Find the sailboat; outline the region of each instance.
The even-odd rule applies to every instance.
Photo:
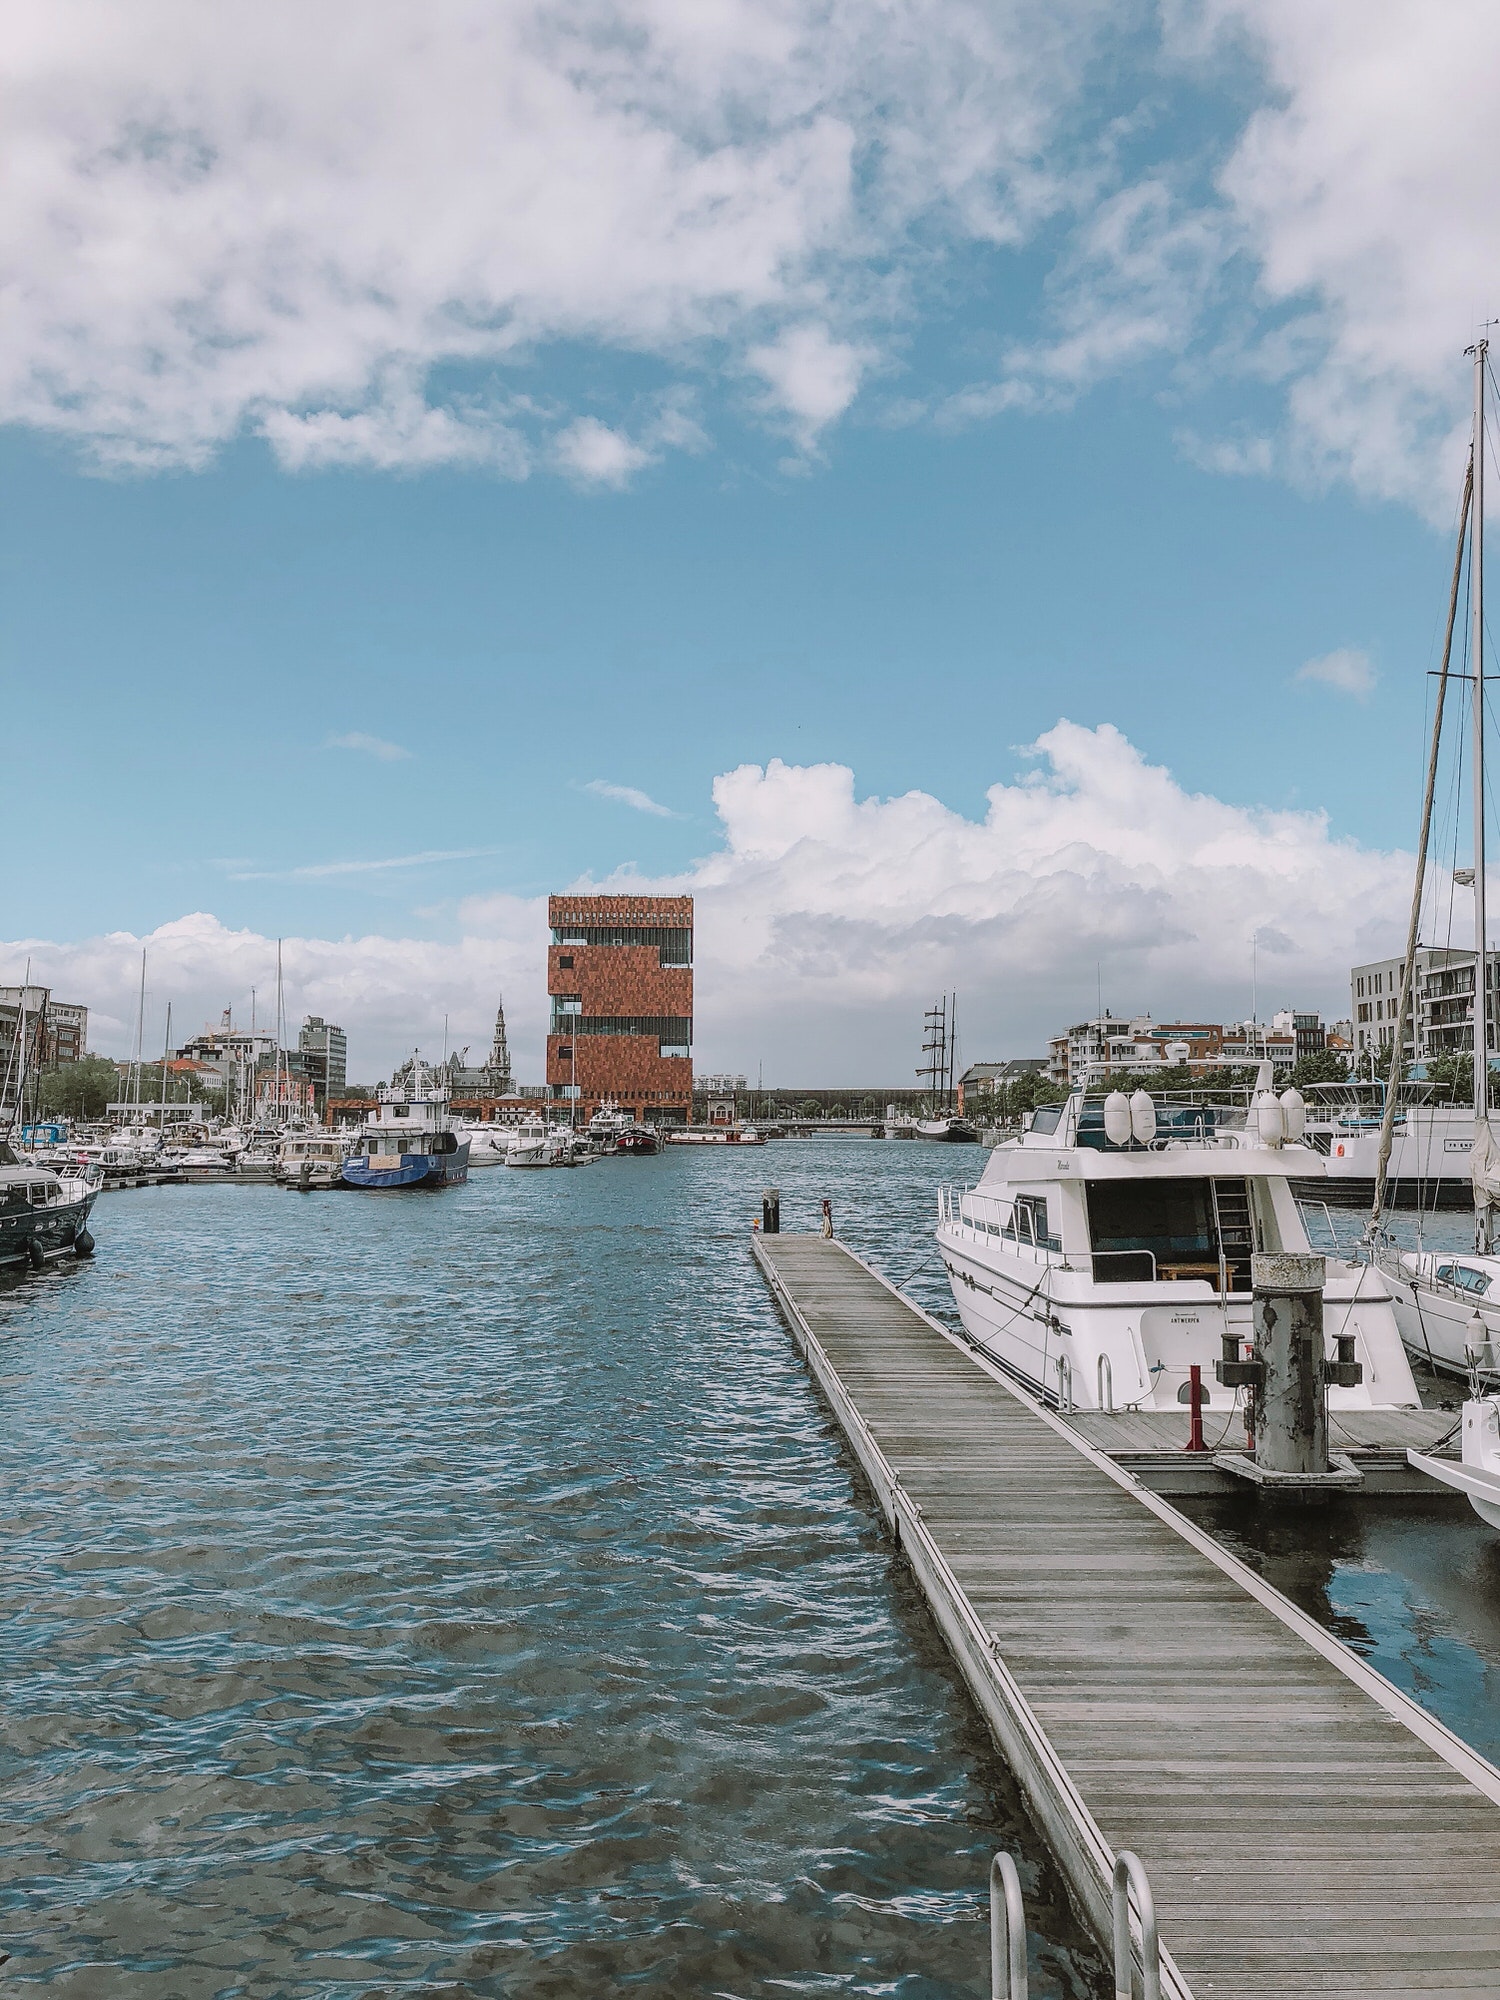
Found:
[[[956,1111],[954,1073],[957,1042],[956,1019],[956,994],[945,996],[925,1013],[923,1051],[926,1061],[916,1075],[927,1078],[930,1116],[917,1119],[915,1131],[917,1139],[949,1143],[978,1143],[980,1133]]]
[[[1472,1388],[1463,1423],[1463,1467],[1417,1454],[1412,1463],[1473,1495],[1474,1478],[1492,1482],[1491,1513],[1474,1501],[1483,1516],[1500,1526],[1500,1442],[1494,1401],[1480,1391],[1500,1385],[1500,1255],[1496,1254],[1496,1209],[1500,1204],[1500,1138],[1492,1122],[1489,1100],[1491,1024],[1495,1011],[1487,932],[1486,891],[1484,547],[1484,421],[1488,342],[1481,338],[1474,348],[1473,436],[1466,479],[1430,754],[1411,914],[1392,1049],[1391,1073],[1368,1237],[1391,1287],[1395,1312],[1407,1350],[1438,1371],[1467,1378]],[[1383,1233],[1383,1211],[1395,1097],[1411,1004],[1418,922],[1429,839],[1437,760],[1466,532],[1469,562],[1472,677],[1472,775],[1474,842],[1473,1140],[1470,1161],[1474,1208],[1474,1249],[1468,1253],[1401,1250]]]

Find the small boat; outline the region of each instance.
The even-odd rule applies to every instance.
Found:
[[[87,1223],[100,1187],[95,1178],[75,1174],[64,1177],[53,1171],[22,1162],[8,1141],[0,1137],[0,1267],[20,1266],[38,1270],[66,1255],[86,1259],[96,1247]]]
[[[464,1182],[468,1174],[469,1142],[455,1132],[449,1112],[449,1092],[446,1086],[432,1083],[425,1065],[414,1052],[409,1085],[383,1087],[378,1094],[377,1109],[367,1117],[355,1148],[342,1163],[341,1177],[346,1185],[367,1190],[429,1188]]]
[[[601,1158],[619,1152],[618,1142],[623,1133],[633,1128],[634,1121],[630,1114],[622,1110],[613,1098],[604,1098],[590,1119],[585,1133]]]
[[[470,1147],[469,1164],[471,1169],[506,1165],[514,1131],[513,1127],[493,1121],[473,1123],[454,1127],[459,1136],[467,1140]]]
[[[617,1152],[630,1155],[646,1156],[658,1153],[660,1141],[656,1129],[648,1125],[631,1124],[619,1133],[616,1148]]]
[[[976,1144],[980,1142],[979,1130],[961,1116],[954,1114],[930,1119],[917,1120],[915,1136],[920,1140],[948,1143]]]
[[[1442,1483],[1465,1494],[1475,1513],[1491,1527],[1500,1528],[1500,1404],[1493,1396],[1475,1397],[1463,1402],[1461,1417],[1461,1460],[1453,1461],[1408,1448],[1408,1463]]]
[[[342,1185],[342,1168],[350,1148],[348,1139],[330,1132],[301,1131],[288,1134],[282,1143],[278,1157],[275,1178],[281,1185],[305,1191]]]
[[[515,1129],[513,1139],[506,1156],[506,1165],[518,1168],[539,1168],[553,1165],[555,1161],[555,1148],[548,1125],[540,1116],[534,1115],[525,1119]]]

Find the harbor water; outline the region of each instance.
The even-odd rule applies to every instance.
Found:
[[[854,1140],[676,1151],[559,1174],[491,1170],[435,1195],[292,1194],[270,1186],[169,1187],[103,1197],[96,1257],[0,1288],[6,1671],[0,1683],[0,1935],[8,1990],[143,2000],[268,1996],[886,1995],[925,2000],[987,1991],[986,1868],[997,1845],[1023,1855],[1036,1995],[1100,1993],[1103,1971],[1070,1919],[1040,1843],[753,1269],[746,1245],[764,1181],[780,1183],[785,1228],[811,1228],[827,1193],[846,1241],[940,1300],[929,1240],[937,1181],[981,1168],[978,1150]]]

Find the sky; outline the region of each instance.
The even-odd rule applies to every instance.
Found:
[[[1481,172],[1500,73],[1500,17],[1492,8],[1169,0],[1157,7],[1076,0],[598,0],[206,9],[179,0],[18,0],[1,54],[0,644],[10,801],[43,836],[38,862],[6,870],[0,978],[41,977],[91,1008],[93,1047],[127,1054],[147,947],[146,1044],[272,998],[280,937],[290,1020],[315,1011],[349,1028],[353,1076],[374,1081],[411,1045],[484,1048],[502,994],[522,1077],[540,1076],[547,891],[612,884],[698,897],[696,1064],[786,1083],[902,1083],[918,1064],[922,1008],[956,988],[966,1059],[1028,1054],[1091,1007],[1226,1020],[1288,1004],[1346,1013],[1349,964],[1399,947],[1472,388],[1464,350],[1494,310],[1500,215]]]

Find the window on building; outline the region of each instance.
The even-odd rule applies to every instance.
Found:
[[[574,968],[574,957],[571,955],[560,955],[557,962],[559,969],[565,969],[570,970]]]

